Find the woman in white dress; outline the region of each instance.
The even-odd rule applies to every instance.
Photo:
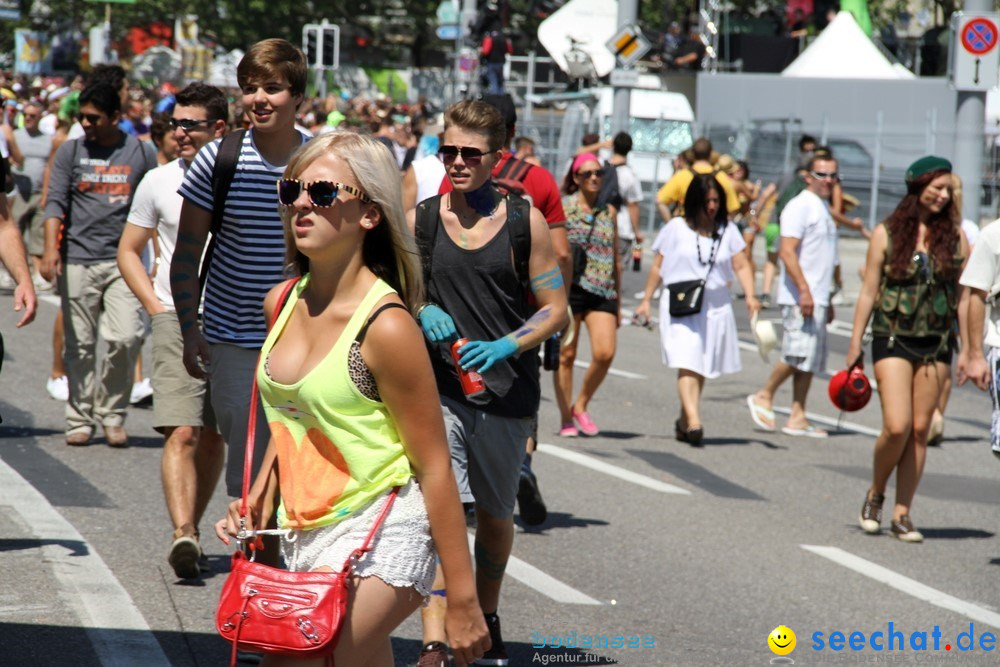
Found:
[[[684,208],[686,217],[675,217],[661,229],[653,245],[654,257],[643,300],[634,313],[640,318],[649,318],[651,297],[660,281],[664,287],[660,304],[660,325],[663,363],[678,370],[678,392],[681,404],[680,418],[675,422],[676,439],[694,446],[701,446],[703,428],[699,406],[705,379],[741,371],[736,325],[729,285],[735,273],[746,295],[746,305],[751,318],[761,307],[754,295],[752,272],[744,250],[745,243],[736,226],[727,223],[725,208],[720,205],[723,190],[712,174],[695,175],[685,197]],[[694,315],[672,318],[669,311],[669,286],[674,283],[705,279],[702,309]]]

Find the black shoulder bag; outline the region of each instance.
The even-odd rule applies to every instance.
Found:
[[[714,234],[712,248],[705,278],[694,280],[676,282],[666,285],[669,295],[669,313],[672,318],[685,317],[695,315],[701,312],[703,302],[704,288],[707,278],[711,271],[714,264],[717,251],[721,243],[721,235]],[[700,263],[700,236],[696,233],[696,246]]]

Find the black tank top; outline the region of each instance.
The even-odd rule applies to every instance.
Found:
[[[480,248],[469,250],[458,247],[443,227],[439,227],[432,250],[431,275],[427,290],[429,301],[437,304],[453,318],[460,338],[491,341],[502,337],[521,327],[533,311],[527,300],[527,294],[514,269],[509,220],[490,241]],[[468,399],[463,393],[450,351],[451,343],[428,343],[431,358],[440,394],[456,400],[468,403],[485,412],[499,416],[521,418],[533,417],[538,410],[540,394],[537,350],[532,349],[498,364],[482,375],[488,392]],[[441,226],[440,209],[436,209],[436,224]]]

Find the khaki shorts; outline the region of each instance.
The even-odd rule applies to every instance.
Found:
[[[216,430],[215,416],[211,406],[207,382],[190,376],[183,363],[183,340],[177,316],[172,310],[151,316],[152,336],[153,366],[151,379],[154,390],[153,415],[153,426],[161,434],[168,427],[188,426],[205,427],[211,430]]]
[[[28,254],[34,256],[41,256],[44,252],[44,210],[39,206],[42,193],[34,193],[26,201],[19,193],[14,196],[11,207],[11,214],[23,235]]]

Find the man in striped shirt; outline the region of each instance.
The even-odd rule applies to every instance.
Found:
[[[240,496],[250,388],[260,348],[267,334],[262,301],[269,290],[282,279],[285,247],[275,185],[291,155],[309,138],[295,128],[295,114],[304,97],[308,69],[302,52],[284,39],[267,39],[252,46],[238,65],[237,77],[242,93],[242,107],[252,126],[243,138],[234,176],[224,202],[213,201],[213,173],[221,139],[208,144],[195,157],[178,192],[183,197],[178,238],[171,269],[171,285],[184,343],[184,364],[190,376],[209,379],[212,408],[229,452],[225,478],[229,496]],[[216,206],[223,206],[222,225],[207,267],[202,319],[198,327],[199,285],[198,268]],[[269,439],[267,422],[261,409],[257,421],[254,477]]]

